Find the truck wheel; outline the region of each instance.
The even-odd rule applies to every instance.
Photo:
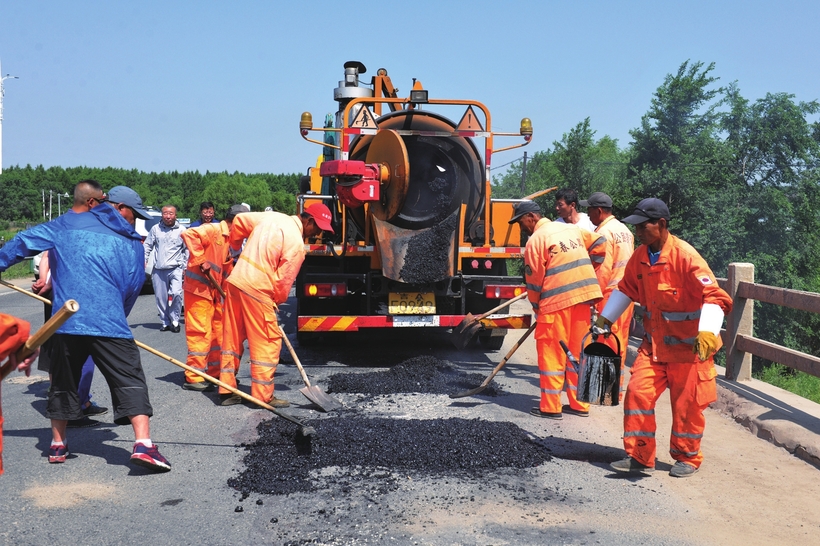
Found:
[[[488,335],[483,335],[479,334],[478,339],[481,347],[486,350],[492,351],[496,351],[500,350],[503,345],[505,339],[505,335],[498,335],[494,336]]]

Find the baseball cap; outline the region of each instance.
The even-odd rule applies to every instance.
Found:
[[[670,217],[669,209],[666,204],[658,198],[646,198],[639,202],[631,215],[620,221],[630,224],[639,224],[651,220],[663,218],[669,221]]]
[[[514,224],[527,213],[536,213],[541,214],[541,210],[538,204],[530,200],[523,200],[514,204],[513,209],[513,215],[508,224]]]
[[[608,195],[602,192],[595,192],[590,195],[588,199],[579,201],[579,205],[583,207],[597,207],[612,208],[613,205],[612,200]]]
[[[108,193],[108,201],[114,203],[123,204],[134,210],[136,216],[145,220],[151,219],[150,215],[144,206],[141,198],[137,192],[132,189],[125,186],[114,186]]]
[[[319,203],[315,203],[306,208],[304,212],[312,216],[316,224],[320,229],[334,233],[331,223],[332,218],[330,210],[326,205]]]
[[[228,212],[226,216],[226,220],[231,220],[237,215],[241,213],[245,213],[250,212],[250,208],[245,205],[241,204],[235,204],[230,207]]]

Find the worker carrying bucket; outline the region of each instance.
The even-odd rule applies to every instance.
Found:
[[[604,343],[597,342],[597,336],[593,336],[593,342],[584,347],[587,338],[593,334],[588,334],[581,343],[582,348],[577,389],[577,399],[594,405],[609,406],[619,406],[620,377],[621,371],[620,342],[617,337],[613,336],[618,344],[617,352]]]

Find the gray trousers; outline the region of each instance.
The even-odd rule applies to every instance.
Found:
[[[177,268],[175,269],[154,269],[152,275],[152,283],[155,294],[156,303],[162,325],[168,326],[179,323],[181,314],[182,304],[182,283],[184,268]],[[172,301],[169,306],[169,296]]]

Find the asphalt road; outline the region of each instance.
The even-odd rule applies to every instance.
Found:
[[[534,345],[530,339],[496,378],[508,395],[451,400],[446,395],[406,394],[369,399],[356,395],[336,395],[347,406],[370,415],[397,419],[478,418],[513,422],[541,442],[554,459],[524,472],[501,468],[474,478],[409,476],[386,469],[326,469],[326,473],[356,476],[351,489],[320,488],[317,492],[274,496],[253,494],[245,500],[225,482],[242,471],[243,442],[253,441],[257,424],[275,415],[243,406],[218,407],[216,394],[182,391],[183,370],[144,351],[142,357],[155,414],[151,420],[152,438],[174,467],[170,473],[155,475],[128,464],[133,440],[132,428],[113,426],[110,414],[102,416],[102,426],[68,431],[72,456],[61,466],[46,463],[51,430],[43,416],[48,377],[37,371],[29,379],[15,374],[3,383],[5,473],[0,479],[0,506],[4,515],[0,538],[4,544],[132,544],[148,540],[165,544],[646,544],[768,544],[786,541],[812,543],[820,530],[817,470],[759,439],[715,412],[710,412],[704,444],[707,460],[700,473],[685,481],[667,476],[672,461],[667,453],[669,418],[659,414],[659,471],[647,478],[624,477],[609,470],[608,463],[621,457],[621,408],[594,408],[589,419],[567,416],[560,423],[531,417],[527,411],[538,403]],[[313,347],[296,347],[311,379],[322,387],[330,373],[376,371],[422,354],[448,360],[464,371],[487,374],[514,342],[511,335],[499,353],[456,352],[444,334],[400,330],[389,335],[358,335]],[[184,362],[186,351],[184,334],[160,333],[152,296],[141,296],[129,319],[136,339]],[[325,418],[299,392],[301,378],[285,354],[276,374],[277,396],[291,400],[290,413],[303,419]],[[42,307],[34,299],[0,288],[0,311],[27,319],[36,327],[42,323]],[[108,407],[110,400],[103,376],[96,374],[92,389],[95,402]],[[289,339],[295,342],[292,306],[281,309]],[[244,390],[250,384],[246,353],[239,376]],[[756,490],[750,463],[768,475]],[[781,503],[799,498],[784,515]],[[758,456],[774,467],[758,468]]]

